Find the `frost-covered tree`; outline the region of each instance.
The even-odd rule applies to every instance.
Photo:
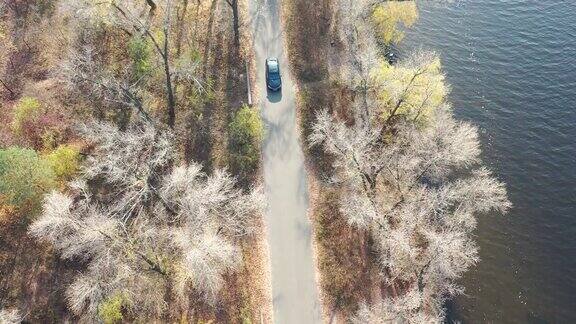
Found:
[[[66,294],[69,307],[77,314],[89,320],[96,319],[111,299],[128,311],[128,318],[152,318],[162,316],[169,307],[174,310],[185,306],[192,293],[210,303],[215,301],[223,282],[223,274],[237,268],[241,262],[239,250],[235,244],[239,238],[250,233],[264,201],[258,188],[248,193],[235,188],[235,179],[223,170],[206,175],[197,164],[174,166],[171,134],[146,124],[134,125],[124,132],[106,123],[94,123],[81,128],[87,140],[95,144],[95,149],[86,162],[82,178],[71,183],[67,192],[54,191],[46,197],[42,215],[30,226],[30,233],[34,236],[52,243],[64,259],[84,260],[86,267],[69,287]]]
[[[0,312],[0,324],[18,324],[22,322],[22,317],[16,309],[1,309]]]
[[[382,305],[375,305],[372,311],[362,311],[365,317],[377,311],[383,314],[378,318],[404,318],[392,321],[420,322],[409,318],[442,318],[444,298],[463,291],[455,282],[467,269],[478,261],[477,248],[470,236],[476,225],[475,216],[492,211],[505,212],[510,207],[505,188],[481,163],[477,129],[468,123],[455,121],[450,106],[445,103],[446,88],[434,55],[419,54],[396,66],[385,66],[386,71],[375,71],[374,89],[369,94],[373,99],[367,106],[357,105],[353,108],[367,107],[367,118],[350,125],[324,111],[319,113],[309,139],[312,145],[322,145],[325,151],[335,157],[334,161],[335,175],[333,181],[344,192],[339,208],[351,225],[369,231],[373,237],[383,279],[388,285],[393,297],[385,299]]]

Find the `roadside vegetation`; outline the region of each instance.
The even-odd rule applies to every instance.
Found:
[[[441,322],[445,316],[445,300],[464,291],[457,279],[479,261],[473,234],[477,216],[495,212],[504,214],[510,207],[505,188],[481,162],[477,128],[468,123],[455,120],[448,100],[449,88],[443,76],[439,56],[430,52],[403,53],[399,62],[389,62],[387,56],[394,45],[402,39],[402,30],[414,23],[417,17],[417,7],[414,1],[327,0],[312,4],[297,0],[286,6],[291,56],[300,85],[300,113],[304,139],[310,146],[308,152],[310,168],[314,172],[313,211],[321,289],[327,319],[354,323],[406,323]],[[309,12],[311,16],[322,10],[322,17],[301,17],[296,13]]]
[[[261,127],[257,111],[244,105],[246,82],[245,61],[249,59],[244,1],[189,0],[106,1],[66,0],[36,0],[0,2],[0,322],[151,322],[249,322],[269,317],[269,301],[261,215],[263,201],[259,185]]]
[[[245,104],[235,115],[229,125],[230,133],[229,143],[231,154],[231,167],[240,175],[241,179],[247,181],[254,180],[260,161],[260,146],[263,135],[263,129],[262,122],[258,112]]]

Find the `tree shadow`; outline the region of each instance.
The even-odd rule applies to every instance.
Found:
[[[277,103],[281,101],[282,97],[282,88],[276,91],[273,91],[267,88],[267,98],[270,103]]]

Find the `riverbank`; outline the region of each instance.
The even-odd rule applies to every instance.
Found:
[[[415,2],[388,2],[374,8],[367,2],[326,1],[312,4],[304,1],[292,1],[287,7],[290,57],[299,88],[299,116],[303,141],[315,143],[306,151],[313,201],[314,240],[325,320],[331,322],[348,322],[354,318],[361,322],[371,322],[386,317],[409,322],[426,322],[443,321],[445,313],[445,301],[459,293],[458,278],[478,261],[476,247],[472,238],[477,216],[491,211],[506,213],[511,205],[507,198],[505,185],[484,169],[479,161],[480,147],[475,126],[454,119],[447,96],[449,89],[442,71],[439,57],[433,53],[416,51],[397,63],[388,64],[384,59],[381,45],[397,43],[403,36],[399,26],[410,26],[418,16]]]
[[[572,134],[576,116],[575,102],[576,58],[573,54],[576,49],[574,40],[576,9],[571,2],[547,2],[477,0],[444,5],[420,2],[420,19],[406,34],[400,49],[404,53],[420,48],[435,50],[442,55],[442,66],[452,86],[450,96],[459,119],[472,121],[481,128],[480,137],[484,151],[481,158],[509,185],[509,195],[515,206],[506,217],[491,215],[479,217],[476,238],[479,248],[480,263],[462,278],[462,283],[466,290],[465,295],[457,297],[449,305],[449,319],[469,323],[576,323],[573,293],[576,289],[576,222],[575,186],[576,150]]]

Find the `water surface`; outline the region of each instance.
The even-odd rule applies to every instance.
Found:
[[[477,236],[482,262],[462,279],[468,295],[459,297],[450,305],[450,320],[460,320],[466,323],[576,323],[576,27],[576,1],[548,0],[470,0],[438,5],[420,1],[421,17],[415,27],[407,33],[402,46],[403,51],[421,47],[435,50],[441,54],[448,81],[452,84],[451,98],[458,118],[471,121],[480,127],[485,161],[500,179],[507,183],[514,209],[506,216],[486,215],[479,220]]]

